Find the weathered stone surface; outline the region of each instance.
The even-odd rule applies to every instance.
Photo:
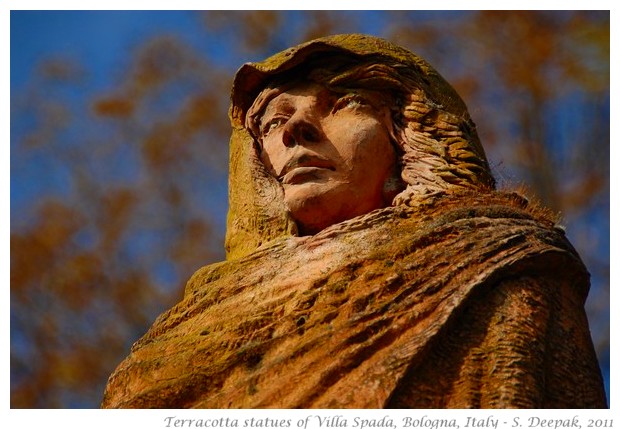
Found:
[[[578,255],[547,212],[530,205],[518,194],[497,192],[474,126],[459,95],[427,64],[412,53],[377,38],[360,35],[344,35],[315,40],[283,52],[261,63],[243,65],[235,80],[230,114],[232,125],[229,208],[226,245],[227,260],[198,270],[188,283],[183,301],[159,317],[109,379],[102,407],[151,407],[282,408],[466,407],[573,408],[606,407],[605,395],[583,308],[590,278]],[[295,90],[318,86],[334,93],[369,90],[385,94],[391,117],[384,121],[396,154],[402,188],[388,207],[357,215],[306,237],[295,220],[286,191],[261,144],[262,111],[281,93],[291,94],[290,82],[299,83],[301,75],[304,83]],[[330,109],[307,111],[303,120],[327,134]],[[381,118],[375,113],[353,112],[342,126],[354,128],[362,117]],[[334,143],[325,138],[310,141],[314,146]]]
[[[282,239],[247,257],[207,267],[197,272],[188,284],[184,301],[160,317],[111,378],[104,399],[103,407],[200,407],[231,408],[348,407],[605,407],[605,400],[583,309],[589,276],[563,235],[550,220],[528,209],[515,195],[487,195],[439,196],[416,208],[397,207],[380,210],[327,229],[312,237]]]

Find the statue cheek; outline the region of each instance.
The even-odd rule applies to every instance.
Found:
[[[262,151],[259,154],[259,158],[261,161],[272,175],[277,176],[279,171],[281,171],[284,165],[285,159],[285,147],[279,147],[272,142],[265,140]]]
[[[392,146],[389,136],[383,126],[378,122],[367,123],[365,127],[359,127],[352,135],[351,146],[353,150],[351,162],[355,165],[364,165],[363,169],[370,168],[383,170],[392,166],[395,161],[395,152]]]

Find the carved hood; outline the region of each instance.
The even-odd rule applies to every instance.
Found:
[[[422,196],[454,187],[477,188],[494,186],[484,151],[479,141],[475,128],[464,103],[457,93],[426,61],[414,54],[383,39],[359,34],[350,34],[320,38],[283,51],[259,63],[249,63],[242,66],[235,76],[231,98],[230,119],[233,128],[230,147],[229,205],[226,241],[227,260],[247,255],[265,243],[280,237],[296,235],[296,225],[289,216],[283,203],[283,192],[281,186],[266,170],[259,160],[254,140],[245,126],[246,114],[260,91],[274,78],[287,75],[300,76],[308,75],[308,64],[321,58],[350,57],[360,61],[369,60],[392,67],[399,78],[410,83],[410,87],[398,89],[403,119],[409,126],[403,125],[401,148],[402,178],[407,188],[395,199],[394,204],[408,204]],[[360,81],[360,86],[368,86],[371,79]]]

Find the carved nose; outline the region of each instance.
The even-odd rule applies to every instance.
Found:
[[[283,142],[285,146],[290,147],[297,145],[305,145],[315,143],[320,140],[320,131],[316,125],[302,118],[299,119],[289,120],[288,124],[283,133]]]

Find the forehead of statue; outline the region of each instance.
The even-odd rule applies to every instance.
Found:
[[[309,107],[328,107],[334,100],[336,93],[317,83],[305,83],[290,87],[276,95],[268,101],[263,111],[263,116],[267,116],[275,112],[285,110],[292,110],[301,105]]]

